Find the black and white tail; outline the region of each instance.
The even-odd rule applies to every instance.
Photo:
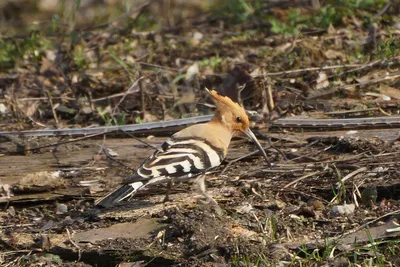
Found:
[[[119,202],[133,195],[141,188],[146,184],[143,182],[133,182],[135,183],[127,184],[123,185],[98,201],[97,200],[96,206],[105,207],[110,207],[114,206]]]

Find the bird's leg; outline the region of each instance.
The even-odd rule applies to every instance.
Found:
[[[171,189],[172,189],[173,181],[171,180],[173,179],[169,180],[167,184],[165,197],[163,201],[163,203],[170,201],[171,201],[169,197]]]
[[[198,186],[202,195],[208,200],[206,201],[201,201],[205,204],[209,204],[211,201],[214,205],[219,206],[217,202],[208,194],[207,194],[206,190],[205,179],[205,174],[201,174],[196,180]]]

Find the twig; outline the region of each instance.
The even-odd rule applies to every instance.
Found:
[[[321,67],[315,67],[300,69],[290,70],[286,71],[274,72],[264,74],[252,75],[252,77],[260,77],[277,76],[290,74],[306,72],[311,71],[320,71],[333,69],[342,68],[346,68],[359,67],[364,65],[358,64],[349,64],[347,65],[337,65]]]
[[[249,153],[234,159],[229,161],[227,165],[225,167],[221,172],[220,175],[223,175],[228,168],[234,163],[244,159],[248,157],[252,156],[260,152],[258,151],[254,151],[250,153]],[[266,147],[262,149],[264,149],[264,150],[268,148],[269,147]]]
[[[378,59],[380,60],[373,61],[369,63],[364,64],[361,66],[360,67],[345,71],[335,75],[332,75],[328,76],[328,79],[334,77],[339,77],[345,74],[346,74],[362,70],[369,67],[373,67],[374,66],[382,63],[389,60],[385,59]],[[391,59],[393,60],[399,57],[395,57]]]
[[[176,72],[178,72],[182,71],[181,69],[173,68],[159,65],[155,64],[153,64],[145,62],[135,62],[141,65],[142,66],[152,67],[162,69],[168,70]]]
[[[271,147],[274,149],[283,157],[284,161],[288,161],[288,160],[285,154],[271,142],[271,138],[268,136],[267,136],[268,137],[267,139],[270,146]],[[269,162],[268,163],[271,167],[271,163]]]
[[[122,94],[122,98],[119,101],[115,106],[112,111],[112,115],[114,115],[115,111],[119,106],[125,99],[127,95],[131,94],[138,84],[141,88],[140,81],[145,77],[141,76],[132,84],[126,92]]]
[[[339,189],[342,184],[347,180],[358,174],[362,172],[364,172],[368,169],[366,167],[362,167],[350,173],[344,177],[338,182],[336,184],[336,189]]]
[[[24,153],[26,151],[31,151],[40,149],[49,147],[58,146],[64,144],[81,141],[82,140],[88,139],[90,138],[99,136],[104,134],[106,133],[96,133],[98,134],[94,134],[78,138],[65,141],[54,143],[37,147],[30,148],[26,149],[24,149]]]
[[[362,86],[369,85],[389,80],[396,79],[400,77],[400,72],[398,71],[396,71],[396,72],[388,74],[388,75],[367,81],[354,84],[350,84],[342,86],[336,89],[338,90],[343,89],[341,90],[346,90],[351,89],[358,86]]]
[[[48,97],[38,97],[34,98],[18,98],[18,101],[48,101],[49,99]],[[61,97],[53,97],[50,99],[54,100],[68,100],[72,101],[76,99],[75,98]],[[9,101],[5,99],[0,99],[0,103],[5,103]]]
[[[148,143],[133,135],[127,132],[122,129],[119,131],[121,131],[129,136],[134,139],[140,142],[148,147],[149,147],[155,150],[156,151],[160,151],[160,149],[155,146],[152,146],[154,145]]]
[[[383,15],[388,9],[391,5],[392,3],[392,1],[389,1],[375,16],[374,14],[374,19],[375,19]]]
[[[104,28],[108,27],[109,29],[114,27],[113,26],[115,25],[131,16],[133,14],[139,11],[140,13],[136,16],[135,20],[139,17],[142,11],[153,2],[156,0],[151,0],[145,2],[139,6],[135,8],[132,8],[129,12],[118,18],[113,21],[90,27],[82,29],[81,31],[85,31],[92,30],[100,28]],[[135,6],[133,5],[137,5],[136,1],[131,7]]]
[[[310,173],[300,177],[291,182],[283,187],[284,188],[286,188],[303,180],[307,178],[315,175],[318,174],[322,173],[322,171],[315,171],[317,172]]]
[[[372,111],[377,111],[380,109],[378,108],[367,108],[369,109],[357,110],[351,110],[339,111],[325,112],[324,115],[343,115],[355,113],[364,113]]]
[[[79,262],[81,258],[81,249],[78,244],[76,244],[75,240],[74,242],[69,231],[67,227],[66,229],[69,240],[71,243],[72,244],[78,249],[78,259],[77,261]]]
[[[389,216],[396,214],[400,214],[400,209],[393,211],[385,214],[381,216],[362,225],[343,234],[341,237],[344,237],[351,234],[356,232],[364,228],[369,225],[382,219]]]
[[[104,144],[103,145],[99,145],[100,149],[100,151],[104,153],[106,155],[107,159],[109,159],[123,166],[129,170],[133,172],[137,171],[134,169],[133,169],[127,165],[120,161],[115,159],[111,156],[107,150],[107,149]]]
[[[309,160],[311,160],[315,162],[320,161],[314,158],[313,157],[318,155],[328,150],[333,146],[331,145],[327,147],[321,150],[314,153],[310,153],[305,155],[299,156],[288,160],[288,162],[290,162],[295,161],[300,159],[305,158]]]
[[[145,99],[145,95],[144,86],[142,82],[140,80],[139,82],[140,95],[141,103],[142,119],[146,118],[145,117],[146,106]],[[139,74],[140,76],[140,72],[139,70]]]
[[[38,130],[16,131],[10,131],[0,132],[0,135],[8,135],[31,136],[44,136],[83,135],[95,134],[100,135],[108,133],[114,133],[121,130],[134,132],[137,131],[147,131],[161,128],[176,127],[185,125],[192,124],[200,123],[209,121],[214,115],[205,115],[203,116],[198,116],[189,118],[155,122],[146,123],[138,124],[132,124],[120,126],[91,127],[83,128],[76,128],[70,129],[66,128],[62,129],[46,130]]]
[[[0,226],[0,229],[10,228],[15,227],[19,228],[20,227],[31,226],[36,224],[14,224],[12,225],[8,225]]]

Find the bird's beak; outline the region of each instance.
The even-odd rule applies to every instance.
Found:
[[[270,165],[270,162],[263,148],[252,131],[249,129],[245,130],[244,132],[255,144],[263,155],[268,164]]]

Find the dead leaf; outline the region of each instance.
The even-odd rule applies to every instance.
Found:
[[[318,74],[318,78],[316,80],[316,89],[318,89],[325,88],[329,86],[329,82],[328,77],[325,72],[321,72]]]
[[[328,49],[324,54],[327,59],[338,59],[345,60],[346,58],[345,54],[339,51],[335,51],[335,50]]]
[[[400,100],[400,90],[396,88],[383,84],[381,84],[379,89],[382,94],[392,98],[395,99]]]

